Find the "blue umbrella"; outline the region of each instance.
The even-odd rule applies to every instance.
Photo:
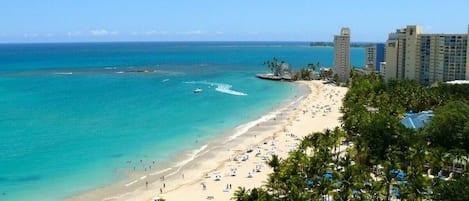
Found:
[[[397,172],[396,178],[397,178],[401,180],[405,177],[408,176],[403,172],[399,172],[398,174]]]
[[[392,194],[396,196],[399,196],[400,194],[399,190],[394,188],[392,191]]]
[[[323,175],[326,179],[331,180],[332,180],[332,174],[331,173],[327,173]]]

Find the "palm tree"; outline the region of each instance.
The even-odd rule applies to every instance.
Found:
[[[278,174],[273,173],[275,174],[270,174],[269,176],[265,182],[264,187],[267,188],[268,191],[272,192],[273,195],[277,195],[277,199],[280,195],[280,186],[278,181],[280,180]]]
[[[433,148],[429,149],[429,167],[432,171],[432,173],[433,173],[437,172],[443,168],[448,158],[448,154],[445,152],[443,148],[435,147],[437,148]]]
[[[273,168],[274,173],[277,172],[278,172],[279,167],[281,163],[281,159],[277,156],[279,155],[273,154],[271,158],[267,160],[266,164],[267,163],[271,168]]]
[[[456,148],[449,150],[449,154],[450,154],[452,159],[451,162],[451,163],[453,166],[451,171],[454,171],[454,165],[459,163],[460,164],[467,164],[469,161],[468,155],[465,149]]]
[[[266,191],[261,188],[253,188],[250,192],[248,199],[250,201],[269,201],[274,199],[266,192]]]
[[[274,75],[278,75],[277,72],[278,74],[278,69],[280,65],[278,62],[278,59],[275,57],[273,57],[272,60],[264,61],[264,63],[263,63]]]
[[[231,199],[231,200],[238,201],[248,201],[249,199],[249,193],[250,191],[245,189],[245,187],[238,186],[238,187],[234,193],[234,195]]]
[[[340,151],[336,149],[339,147],[340,147],[340,143],[342,138],[345,137],[345,133],[339,127],[335,127],[332,132],[332,134],[329,139],[330,139],[330,142],[333,147],[333,151],[336,155],[335,161],[336,165],[339,160]]]
[[[316,71],[318,67],[319,69],[319,66],[317,66],[313,63],[311,63],[307,65],[309,67],[307,68],[313,71]]]

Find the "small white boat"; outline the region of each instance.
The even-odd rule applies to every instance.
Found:
[[[200,88],[195,89],[193,92],[196,93],[201,93],[203,90]]]

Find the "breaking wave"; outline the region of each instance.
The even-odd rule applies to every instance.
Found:
[[[215,90],[222,93],[239,96],[246,96],[247,94],[242,92],[236,91],[231,89],[232,87],[233,86],[225,83],[221,83],[202,81],[191,81],[189,82],[184,82],[187,84],[202,84],[210,86],[216,86]]]

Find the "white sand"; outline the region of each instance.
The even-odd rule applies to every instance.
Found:
[[[298,83],[308,86],[312,92],[295,104],[285,106],[275,118],[256,125],[243,135],[234,140],[228,141],[229,137],[220,141],[209,144],[208,148],[200,153],[200,157],[182,167],[177,172],[173,171],[178,168],[170,165],[172,169],[164,173],[142,176],[134,176],[133,180],[121,182],[105,189],[100,189],[71,198],[68,200],[110,200],[147,201],[160,195],[160,188],[163,193],[163,197],[168,201],[207,200],[229,200],[239,185],[248,188],[260,187],[272,171],[265,162],[265,156],[274,153],[283,158],[287,157],[289,151],[294,149],[302,138],[309,133],[339,126],[339,119],[341,115],[339,109],[342,104],[342,100],[348,88],[339,87],[332,85],[323,85],[321,81],[303,81]],[[247,160],[241,161],[242,157],[251,146],[252,150]],[[230,176],[232,170],[236,170],[236,176]],[[216,175],[221,175],[220,181],[215,181]],[[255,171],[256,167],[261,167],[260,173]],[[249,172],[254,172],[251,178],[248,177]],[[234,160],[235,156],[239,156],[239,161]],[[164,181],[160,178],[165,175]],[[206,186],[204,191],[202,183]],[[145,185],[148,180],[148,187]]]

